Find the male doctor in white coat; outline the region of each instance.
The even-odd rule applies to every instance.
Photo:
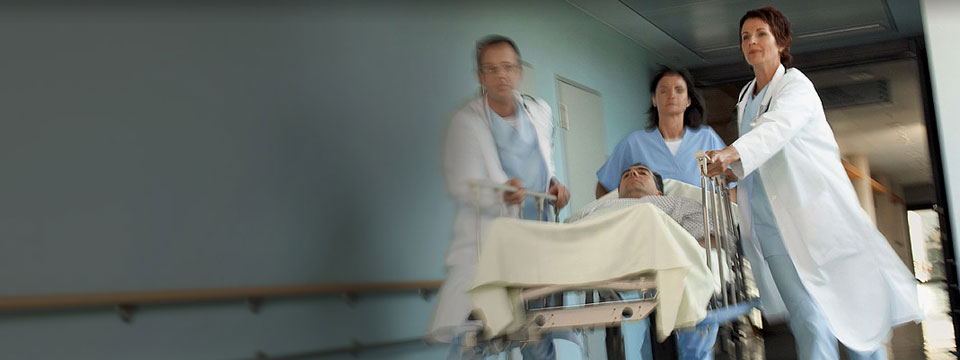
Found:
[[[769,318],[789,316],[789,324],[796,340],[799,359],[838,359],[837,339],[848,348],[851,359],[886,359],[884,344],[890,338],[892,326],[921,319],[915,279],[859,205],[854,189],[842,166],[838,147],[813,84],[798,70],[791,67],[790,46],[792,39],[788,21],[778,10],[768,7],[747,12],[740,21],[741,50],[757,76],[741,92],[738,108],[739,139],[723,150],[706,152],[711,160],[707,175],[718,175],[730,166],[740,180],[739,205],[745,254],[753,264],[765,315]]]
[[[569,202],[570,192],[556,179],[552,150],[553,123],[551,108],[542,100],[521,94],[515,89],[522,74],[519,50],[513,41],[503,36],[492,35],[478,41],[476,49],[478,76],[482,90],[480,96],[469,101],[453,115],[448,128],[444,157],[444,166],[448,189],[457,204],[453,238],[445,259],[449,275],[440,290],[437,305],[427,335],[433,341],[453,343],[448,359],[478,359],[486,355],[484,349],[468,349],[460,346],[461,335],[465,330],[478,328],[476,321],[468,321],[472,306],[468,291],[474,278],[478,254],[478,243],[488,223],[500,214],[516,217],[522,205],[524,218],[530,220],[548,220],[538,217],[533,198],[525,199],[525,190],[549,193],[558,197],[555,207],[562,208]],[[553,342],[548,337],[543,341],[525,346],[521,351],[525,359],[555,359]],[[470,180],[489,180],[514,186],[520,190],[501,195],[490,191],[477,191],[469,186]]]

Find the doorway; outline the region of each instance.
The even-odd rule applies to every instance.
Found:
[[[558,107],[559,129],[563,132],[565,147],[566,171],[571,198],[569,206],[572,209],[581,209],[594,199],[596,180],[596,172],[602,165],[606,159],[603,113],[600,93],[570,80],[558,77],[556,81],[558,94]]]

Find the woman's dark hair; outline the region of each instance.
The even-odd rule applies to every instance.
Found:
[[[702,95],[695,89],[692,75],[686,70],[679,70],[668,67],[662,67],[655,75],[650,84],[650,95],[655,96],[657,87],[661,79],[668,75],[679,75],[684,81],[687,88],[687,95],[690,100],[691,104],[684,112],[684,127],[697,128],[703,125],[706,117],[704,101]],[[648,129],[656,129],[659,125],[659,115],[655,106],[651,105],[648,114]]]
[[[476,46],[476,61],[478,69],[481,65],[482,56],[487,47],[497,44],[507,44],[512,47],[516,54],[518,62],[521,60],[520,52],[515,42],[510,38],[500,35],[489,35],[477,41]]]
[[[744,22],[752,17],[763,21],[769,26],[778,46],[782,46],[783,50],[780,53],[780,62],[785,68],[789,68],[793,66],[790,51],[792,43],[792,33],[789,22],[783,14],[775,8],[767,6],[763,8],[755,9],[748,11],[740,20],[738,35],[740,38]]]

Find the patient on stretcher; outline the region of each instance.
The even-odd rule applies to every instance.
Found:
[[[484,338],[491,338],[508,334],[532,334],[578,327],[608,326],[620,312],[583,318],[575,313],[590,308],[524,309],[525,295],[587,289],[623,291],[619,284],[644,278],[655,280],[657,319],[655,333],[658,341],[663,341],[674,329],[697,335],[696,353],[710,353],[718,321],[705,322],[707,305],[711,298],[721,287],[719,263],[715,261],[708,266],[703,245],[704,224],[703,207],[695,199],[701,192],[700,188],[664,182],[645,166],[637,164],[624,171],[617,193],[586,206],[580,214],[573,215],[566,225],[501,218],[490,223],[479,254],[477,274],[470,290],[475,313],[482,321]],[[637,308],[631,320],[642,320],[650,312],[638,304],[630,303]],[[731,279],[729,268],[723,266],[724,278]],[[605,306],[624,307],[625,303],[613,302]],[[709,327],[709,333],[700,333],[701,326]],[[663,196],[665,187],[668,193],[681,196]],[[536,322],[540,318],[554,319],[546,322]],[[712,258],[717,258],[717,251],[710,251]],[[624,301],[650,301],[623,298]]]
[[[552,291],[565,288],[580,289],[588,285],[598,290],[605,287],[604,283],[618,284],[624,280],[631,281],[637,276],[655,275],[656,301],[658,320],[656,330],[658,340],[662,341],[675,328],[693,327],[706,316],[707,303],[719,285],[711,287],[711,272],[706,263],[702,245],[698,244],[695,234],[703,234],[703,211],[698,202],[682,198],[662,195],[663,184],[658,186],[655,174],[644,166],[633,166],[624,172],[618,193],[623,192],[622,199],[600,200],[598,205],[588,205],[582,215],[574,215],[575,224],[562,225],[501,218],[490,223],[480,253],[476,278],[470,291],[476,312],[483,319],[485,335],[491,336],[518,331],[536,314],[521,315],[523,304],[518,295],[520,287],[528,292],[541,286]],[[636,320],[646,315],[638,311]]]
[[[652,204],[668,215],[679,224],[696,239],[703,246],[704,225],[703,220],[703,208],[699,202],[681,197],[663,195],[663,181],[660,175],[641,164],[635,164],[626,169],[621,176],[620,184],[618,189],[619,199],[610,200],[587,207],[579,216],[569,220],[574,222],[588,217],[603,214],[622,209],[629,206],[646,203]]]
[[[629,167],[622,173],[618,191],[619,198],[600,202],[584,209],[579,218],[571,221],[575,221],[592,216],[608,213],[639,204],[652,204],[669,216],[680,225],[704,247],[704,217],[702,205],[697,201],[683,197],[663,195],[663,181],[658,174],[641,164],[636,164]],[[677,349],[681,359],[703,359],[712,358],[712,349],[716,339],[718,325],[715,323],[699,324],[696,328],[678,329],[678,340]],[[632,331],[641,336],[646,333],[646,324],[641,324],[641,328]],[[629,341],[645,342],[646,338],[636,338]],[[715,277],[715,282],[719,285],[720,279]],[[712,241],[716,249],[717,242]],[[715,274],[719,268],[714,267]],[[639,344],[633,346],[643,347]],[[729,278],[729,273],[725,272]]]

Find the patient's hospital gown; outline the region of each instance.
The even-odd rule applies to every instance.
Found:
[[[571,222],[580,220],[590,216],[594,216],[614,211],[637,204],[648,203],[652,204],[664,212],[678,223],[697,240],[703,238],[704,231],[702,206],[696,201],[684,198],[671,196],[651,195],[640,198],[626,198],[616,199],[599,203],[589,208],[583,210],[579,217],[571,220]]]

